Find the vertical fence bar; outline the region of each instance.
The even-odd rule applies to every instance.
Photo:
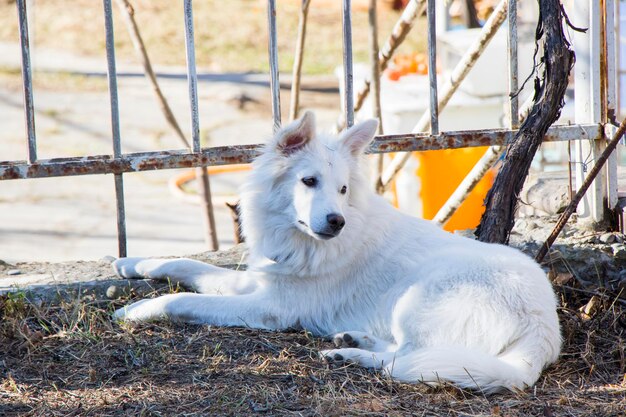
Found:
[[[107,73],[111,110],[111,122],[113,142],[113,150],[115,159],[121,157],[121,143],[120,136],[119,113],[118,88],[117,83],[116,66],[114,44],[114,38],[112,14],[111,0],[103,0],[104,5],[105,21],[106,50],[107,66]]]
[[[275,0],[268,0],[268,5],[267,9],[268,13],[268,28],[269,34],[268,45],[268,49],[270,72],[270,85],[272,98],[273,129],[275,133],[281,126],[280,88],[277,43],[276,16],[276,11]]]
[[[200,152],[201,148],[200,143],[199,116],[198,111],[197,79],[197,75],[195,63],[195,53],[194,38],[193,19],[192,0],[184,0],[184,7],[185,36],[186,46],[187,71],[189,95],[191,110],[192,138],[193,148],[193,152]]]
[[[427,7],[428,31],[428,45],[429,65],[428,69],[430,89],[430,124],[431,134],[435,135],[439,134],[438,95],[436,64],[436,7],[435,0],[427,0]]]
[[[112,14],[111,0],[103,0],[105,25],[106,50],[107,64],[107,75],[109,88],[111,112],[111,120],[114,158],[121,158],[121,145],[119,115],[119,107],[115,57],[114,42],[114,34]],[[118,251],[119,257],[127,257],[127,241],[125,215],[123,180],[122,174],[114,174],[115,183],[116,203],[117,220],[118,242]]]
[[[518,89],[518,42],[517,19],[517,0],[509,0],[507,9],[508,27],[508,34],[507,38],[509,65],[509,120],[511,129],[517,129],[519,126],[519,112]]]
[[[607,108],[606,110],[608,121],[615,123],[618,109],[617,104],[617,73],[616,66],[618,62],[618,51],[616,39],[619,34],[616,30],[616,6],[619,2],[612,0],[605,0],[606,14],[605,32],[606,40],[606,59],[607,63],[606,68],[607,78]]]
[[[620,1],[614,1],[614,31],[613,38],[615,42],[615,61],[616,65],[615,72],[616,73],[615,86],[616,92],[621,91],[622,80],[622,75],[624,72],[622,69],[621,58],[621,49],[622,41],[620,36],[621,30]],[[621,94],[617,93],[616,96],[615,105],[616,117],[618,120],[622,118],[621,109]],[[622,143],[626,143],[623,140]]]
[[[127,237],[126,230],[125,207],[124,193],[123,174],[115,174],[114,176],[116,200],[117,223],[118,239],[118,253],[119,257],[127,257]]]
[[[26,0],[17,0],[16,2],[19,24],[19,35],[21,47],[22,70],[23,86],[24,102],[26,121],[26,126],[28,142],[28,159],[29,163],[34,163],[37,159],[36,135],[35,128],[34,106],[32,82],[32,70],[30,56],[30,44],[28,26],[28,15],[27,11]]]
[[[184,14],[187,70],[188,84],[191,115],[192,139],[193,152],[197,153],[201,152],[198,103],[197,82],[197,76],[195,55],[194,34],[193,9],[192,0],[184,0]],[[211,250],[215,251],[219,249],[219,244],[216,231],[214,213],[212,203],[210,184],[208,173],[204,167],[197,167],[196,172],[199,193],[202,197],[202,208],[205,236],[205,240]]]
[[[346,127],[351,127],[354,123],[354,107],[353,84],[353,65],[352,42],[351,2],[351,0],[343,0],[342,16],[343,34],[343,58],[344,80],[344,106],[346,122]]]

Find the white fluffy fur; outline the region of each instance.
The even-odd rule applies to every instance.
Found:
[[[384,370],[397,380],[435,384],[446,380],[459,386],[489,392],[505,389],[522,389],[535,383],[544,367],[557,359],[561,343],[554,291],[541,268],[524,254],[507,246],[486,244],[445,232],[430,222],[404,215],[369,190],[363,171],[359,168],[362,151],[372,139],[377,125],[375,121],[362,122],[337,137],[320,135],[313,138],[314,117],[309,113],[277,134],[254,163],[254,169],[242,192],[241,213],[243,230],[248,244],[250,269],[246,272],[230,271],[187,259],[171,260],[128,258],[115,261],[114,270],[122,277],[169,278],[203,294],[182,293],[141,301],[116,311],[115,318],[126,320],[148,320],[165,317],[175,320],[226,326],[242,325],[266,329],[304,328],[320,336],[336,335],[337,349],[321,352],[325,357]],[[330,212],[342,215],[347,223],[339,235],[327,240],[316,234]],[[319,181],[316,187],[308,187],[300,180],[314,175]],[[347,194],[339,192],[346,184]]]

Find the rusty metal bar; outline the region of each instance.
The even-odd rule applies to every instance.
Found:
[[[191,113],[192,137],[193,151],[197,153],[201,151],[198,106],[197,77],[195,54],[194,37],[193,14],[192,0],[184,0],[184,15],[185,31],[186,51],[187,71],[189,94]]]
[[[428,47],[429,65],[428,69],[430,93],[430,128],[431,134],[439,134],[438,96],[438,92],[436,66],[436,25],[435,0],[427,0],[427,7],[428,31]]]
[[[114,32],[112,14],[111,0],[103,0],[105,24],[106,49],[107,69],[107,76],[110,99],[111,115],[111,122],[113,145],[113,155],[116,159],[121,156],[121,139],[120,132],[119,109],[117,78],[114,44]]]
[[[277,46],[276,12],[275,0],[268,0],[268,29],[269,33],[268,46],[270,73],[270,86],[272,97],[273,129],[275,133],[281,126],[281,112],[280,93],[279,70]]]
[[[575,212],[578,205],[596,177],[601,171],[605,162],[614,151],[626,131],[626,120],[623,120],[619,127],[597,160],[574,197],[559,218],[553,230],[539,250],[535,258],[536,262],[541,262],[556,239],[564,227],[571,215]]]
[[[19,24],[19,34],[21,49],[21,53],[24,103],[28,144],[27,149],[29,162],[34,163],[37,159],[36,133],[35,128],[34,103],[33,97],[32,74],[32,70],[30,56],[30,46],[28,26],[28,17],[26,0],[17,0],[16,2]]]
[[[114,178],[116,201],[116,213],[118,241],[118,253],[119,257],[127,257],[127,234],[126,229],[125,206],[123,176],[122,174],[115,174]]]
[[[343,0],[342,15],[343,39],[343,59],[344,81],[344,94],[343,101],[346,124],[347,127],[351,127],[354,123],[354,104],[353,81],[353,63],[352,40],[351,0]]]
[[[618,92],[617,85],[617,76],[616,65],[618,62],[618,50],[616,38],[619,33],[616,30],[617,23],[616,14],[616,4],[619,5],[619,2],[612,0],[605,0],[606,6],[606,43],[607,65],[606,69],[607,75],[607,120],[615,124],[618,110],[617,103]]]
[[[215,219],[211,194],[210,179],[207,170],[203,167],[197,167],[195,175],[196,175],[198,192],[202,198],[201,201],[201,210],[203,222],[204,238],[210,250],[215,251],[219,250],[219,244],[215,222]]]
[[[519,123],[518,76],[518,42],[517,19],[517,0],[509,0],[507,11],[508,27],[508,34],[507,39],[509,63],[509,114],[510,128],[515,129],[519,127]]]
[[[0,180],[100,174],[116,174],[156,170],[245,163],[249,163],[260,154],[263,144],[205,148],[199,153],[192,153],[186,150],[161,151],[123,154],[120,158],[113,158],[109,155],[41,160],[33,164],[23,161],[0,162]],[[377,136],[368,153],[405,152],[462,148],[467,147],[504,145],[514,137],[518,130],[498,129],[443,132],[438,135],[431,135],[426,133]],[[588,125],[554,126],[549,129],[544,140],[548,142],[576,140],[591,140],[604,138],[602,124],[586,124]]]
[[[198,101],[197,82],[197,77],[195,53],[193,9],[192,0],[184,0],[184,14],[187,68],[191,116],[193,153],[201,153]],[[198,191],[202,198],[202,204],[201,208],[205,234],[205,240],[210,250],[216,251],[220,248],[216,232],[214,213],[212,202],[209,176],[207,172],[204,168],[199,168],[195,171],[198,183]]]
[[[121,146],[118,93],[114,43],[114,31],[113,24],[111,0],[103,0],[105,27],[106,50],[107,66],[107,74],[109,90],[111,111],[111,121],[113,144],[113,155],[114,159],[118,159],[122,156]],[[115,173],[114,179],[115,183],[117,223],[118,241],[118,252],[120,257],[127,257],[127,243],[123,181],[122,173]]]

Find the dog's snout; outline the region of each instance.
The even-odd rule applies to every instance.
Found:
[[[335,213],[332,213],[327,215],[327,221],[333,231],[337,232],[343,228],[345,224],[345,219],[344,217],[340,215]]]

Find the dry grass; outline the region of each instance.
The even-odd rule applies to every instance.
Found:
[[[274,333],[242,328],[227,329],[165,323],[121,327],[110,320],[111,311],[129,300],[110,302],[87,297],[58,305],[32,305],[20,294],[2,298],[0,302],[0,415],[71,416],[146,415],[304,415],[341,416],[345,415],[558,416],[625,416],[626,396],[624,341],[626,334],[626,308],[611,295],[596,295],[599,301],[590,319],[583,319],[577,308],[586,304],[590,296],[577,290],[560,288],[563,305],[560,312],[565,342],[562,358],[545,373],[536,386],[526,392],[501,394],[488,397],[450,387],[437,389],[393,382],[383,375],[353,366],[331,367],[317,357],[317,350],[328,347],[329,342],[311,337],[304,332]]]
[[[268,71],[266,0],[208,0],[194,3],[196,58],[199,65],[215,72],[240,71]],[[35,45],[73,51],[79,54],[104,57],[104,36],[102,2],[90,0],[76,0],[69,3],[64,0],[37,1],[30,25],[34,28]],[[182,1],[164,0],[131,0],[136,12],[136,18],[153,62],[159,64],[185,65]],[[308,33],[303,70],[304,74],[328,74],[342,62],[341,41],[342,35],[340,1],[314,0],[310,7]],[[277,4],[279,63],[281,71],[290,72],[297,33],[298,16],[301,0],[283,0]],[[366,2],[360,1],[353,8],[353,39],[355,60],[368,61],[367,11],[362,5]],[[17,42],[17,15],[13,1],[0,1],[0,41]],[[122,60],[136,61],[135,53],[118,10],[114,8],[114,25],[116,29],[116,51]],[[426,34],[423,18],[400,51],[424,50]],[[381,40],[387,37],[400,14],[381,5],[379,15]]]

